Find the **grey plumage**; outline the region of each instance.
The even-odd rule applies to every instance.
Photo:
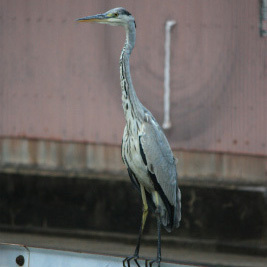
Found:
[[[161,128],[149,110],[145,108],[139,100],[134,89],[130,73],[130,69],[129,58],[134,47],[136,35],[136,25],[133,16],[123,8],[115,8],[105,13],[80,19],[77,21],[93,21],[118,26],[123,26],[126,31],[126,40],[120,58],[120,81],[122,92],[122,104],[126,121],[122,142],[122,157],[123,161],[127,167],[131,180],[139,191],[142,197],[143,203],[143,214],[139,237],[134,256],[125,258],[123,265],[127,263],[129,267],[132,259],[138,264],[137,260],[139,253],[140,242],[147,215],[147,205],[157,215],[158,229],[158,252],[156,260],[150,262],[150,266],[156,261],[160,266],[161,255],[160,248],[160,223],[164,226],[166,230],[170,232],[173,228],[178,227],[181,219],[181,196],[177,180],[176,160],[174,157],[166,137]]]
[[[174,227],[178,228],[180,221],[181,217],[181,213],[180,206],[181,196],[180,191],[178,187],[177,182],[176,160],[173,156],[167,140],[165,136],[157,123],[155,123],[152,118],[152,122],[144,122],[144,133],[141,135],[140,140],[143,148],[147,163],[148,172],[155,175],[158,186],[153,183],[155,189],[158,191],[163,203],[162,202],[160,206],[162,207],[160,211],[161,217],[161,221],[166,230],[170,232]],[[168,210],[168,205],[172,206]]]

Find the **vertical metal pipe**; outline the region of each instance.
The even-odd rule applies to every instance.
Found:
[[[165,130],[171,128],[170,113],[170,57],[171,37],[171,28],[177,23],[173,20],[168,20],[165,25],[165,58],[164,77],[164,120],[162,126]]]
[[[261,1],[260,16],[260,32],[261,36],[262,36],[266,37],[267,35],[267,0],[263,0]]]

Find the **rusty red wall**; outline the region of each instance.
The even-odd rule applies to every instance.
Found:
[[[102,25],[78,24],[73,21],[82,16],[102,12],[114,7],[123,5],[135,16],[137,24],[137,43],[131,59],[133,80],[139,98],[152,112],[161,124],[163,119],[164,24],[169,18],[178,21],[172,32],[171,53],[171,118],[173,126],[167,134],[173,148],[184,149],[267,155],[267,39],[259,35],[259,0],[202,0],[132,1],[95,1],[91,0],[73,1],[1,0],[0,8],[0,137],[19,137],[120,144],[124,123],[121,101],[118,61],[124,40],[124,29]]]

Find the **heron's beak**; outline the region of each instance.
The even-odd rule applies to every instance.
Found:
[[[109,17],[105,14],[98,14],[96,15],[83,17],[83,18],[76,19],[76,21],[81,22],[97,22],[102,23],[100,22],[105,22],[107,21]]]

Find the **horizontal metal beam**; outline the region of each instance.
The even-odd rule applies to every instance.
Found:
[[[118,146],[72,142],[59,142],[47,140],[34,140],[11,138],[0,138],[0,171],[7,172],[57,176],[76,177],[90,178],[93,173],[94,179],[98,174],[102,177],[108,176],[108,180],[112,176],[112,180],[129,180],[126,169],[121,160],[121,148]],[[213,184],[246,185],[250,185],[267,186],[266,176],[267,164],[267,157],[262,156],[240,155],[221,153],[209,153],[194,151],[179,151],[175,150],[174,153],[178,161],[179,178],[181,183],[204,183],[206,186],[208,181]]]

